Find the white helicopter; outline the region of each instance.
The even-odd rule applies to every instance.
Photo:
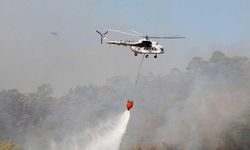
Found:
[[[103,43],[103,39],[104,40],[106,44],[110,44],[126,46],[130,46],[131,50],[133,51],[135,56],[136,56],[139,54],[143,54],[147,59],[149,56],[149,54],[154,54],[154,58],[157,58],[157,54],[162,54],[164,53],[164,49],[163,46],[159,45],[158,42],[150,40],[151,39],[179,39],[184,38],[186,37],[178,36],[160,37],[144,35],[140,33],[133,30],[130,30],[134,33],[129,33],[117,30],[113,30],[109,29],[104,33],[102,33],[97,30],[96,32],[101,35],[101,44]],[[144,38],[137,41],[122,41],[124,40],[114,41],[109,40],[106,38],[106,34],[109,32],[107,31],[111,31],[129,35],[133,36],[142,37]]]

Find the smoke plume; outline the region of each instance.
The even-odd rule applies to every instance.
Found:
[[[172,69],[167,75],[150,74],[144,75],[142,67],[142,74],[138,80],[137,86],[134,86],[134,78],[130,78],[126,76],[117,76],[110,79],[102,86],[80,86],[71,89],[64,96],[57,98],[51,96],[52,90],[49,85],[44,85],[38,88],[38,91],[34,93],[22,93],[17,90],[4,90],[0,92],[0,125],[1,139],[12,139],[27,149],[35,149],[39,150],[54,149],[82,149],[80,148],[94,149],[106,146],[110,149],[109,145],[113,145],[115,150],[121,144],[120,150],[127,150],[132,148],[137,145],[157,145],[162,149],[166,149],[170,144],[173,148],[191,150],[206,149],[250,149],[250,131],[249,127],[250,121],[250,65],[249,58],[241,56],[228,56],[216,50],[208,60],[198,57],[194,57],[187,66],[186,70]],[[127,99],[134,100],[134,107],[131,111],[132,116],[126,129],[125,126],[130,114],[117,115],[124,109],[124,104]],[[126,130],[126,134],[123,137],[121,143],[121,137]],[[108,120],[102,122],[99,120]]]

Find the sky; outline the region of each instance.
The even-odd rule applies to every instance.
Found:
[[[22,91],[27,92],[34,91],[36,87],[42,84],[51,84],[54,89],[55,95],[63,95],[69,88],[73,88],[77,86],[94,85],[100,85],[104,84],[106,80],[115,76],[131,76],[131,78],[135,78],[141,58],[140,56],[135,57],[128,47],[124,47],[101,45],[99,35],[95,32],[97,29],[104,33],[107,28],[122,30],[128,32],[132,29],[144,34],[160,36],[182,35],[187,38],[183,40],[157,40],[165,49],[165,54],[160,56],[156,59],[151,58],[145,59],[142,70],[142,74],[152,73],[164,75],[168,73],[172,68],[178,68],[181,70],[185,70],[187,64],[194,56],[199,56],[205,59],[209,58],[212,52],[216,50],[220,50],[230,56],[240,55],[250,57],[250,34],[249,30],[250,24],[250,1],[246,0],[211,0],[207,1],[201,0],[159,0],[155,1],[151,0],[128,0],[124,1],[114,0],[69,0],[0,0],[0,89],[18,88]],[[115,33],[110,33],[107,35],[110,39],[117,40],[131,40],[137,38],[122,35]],[[57,36],[50,33],[56,32]]]

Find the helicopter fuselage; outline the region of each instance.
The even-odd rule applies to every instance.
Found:
[[[129,46],[132,51],[133,51],[135,56],[136,56],[139,54],[143,54],[147,59],[149,56],[149,54],[154,54],[154,58],[157,58],[158,53],[159,54],[163,54],[164,52],[164,48],[155,41],[149,40],[152,39],[177,39],[184,38],[186,37],[176,36],[170,36],[166,37],[152,36],[143,35],[135,31],[134,31],[137,35],[124,32],[116,30],[112,30],[112,31],[121,33],[135,36],[144,37],[144,39],[141,39],[137,41],[132,40],[134,41],[114,40],[116,41],[111,40],[107,40],[106,35],[108,32],[102,33],[97,30],[96,32],[101,35],[101,44],[103,43],[103,39],[106,44],[109,44],[121,46]]]
[[[144,39],[140,39],[142,40],[139,40],[138,44],[131,45],[130,47],[132,51],[136,54],[163,54],[164,52],[164,48],[156,42],[154,41]]]

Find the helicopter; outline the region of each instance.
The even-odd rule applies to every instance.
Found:
[[[150,39],[177,39],[186,38],[182,36],[170,36],[164,37],[152,36],[144,35],[136,31],[132,30],[130,30],[134,33],[129,33],[117,30],[108,29],[105,33],[101,33],[101,32],[97,30],[96,32],[101,35],[101,43],[102,45],[103,41],[107,44],[119,45],[126,46],[130,46],[130,48],[134,53],[135,56],[139,55],[137,54],[141,54],[145,55],[145,58],[148,58],[150,54],[153,54],[156,59],[158,54],[163,54],[164,52],[164,48],[157,42]],[[106,36],[109,31],[111,31],[129,35],[134,36],[140,37],[143,39],[139,39],[138,41],[131,40],[133,41],[127,40],[119,40],[115,41],[109,40],[106,38]]]

